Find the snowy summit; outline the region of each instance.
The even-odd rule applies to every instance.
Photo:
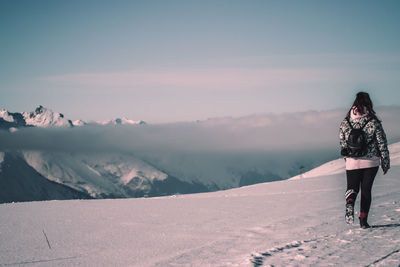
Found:
[[[55,112],[40,105],[40,106],[35,109],[35,111],[31,112],[24,112],[22,113],[26,122],[27,125],[29,125],[37,127],[72,127],[72,123],[71,120],[66,119],[63,114],[56,112]]]
[[[123,117],[121,118],[117,118],[112,120],[98,121],[100,122],[96,122],[101,125],[138,125],[145,124],[145,122],[141,120],[137,121],[132,120],[125,118],[127,117]]]

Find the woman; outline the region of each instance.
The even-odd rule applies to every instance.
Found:
[[[368,228],[370,227],[367,221],[371,203],[371,189],[380,164],[385,175],[390,167],[390,160],[386,136],[380,120],[378,119],[374,110],[373,105],[368,93],[363,92],[359,92],[350,110],[340,126],[340,142],[342,155],[345,156],[347,181],[347,190],[345,194],[346,204],[346,221],[349,225],[354,222],[354,206],[357,195],[361,186],[361,195],[360,214],[359,218],[361,228]]]

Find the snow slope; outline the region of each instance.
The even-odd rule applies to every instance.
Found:
[[[309,171],[290,178],[291,180],[314,177],[332,175],[339,174],[345,172],[345,162],[343,158],[341,158],[326,163],[320,166]]]
[[[332,163],[332,169],[320,167],[319,176],[260,184],[218,192],[198,194],[151,198],[108,200],[76,200],[2,204],[0,210],[0,265],[59,266],[331,266],[398,266],[400,259],[400,164],[399,159],[400,143],[390,146],[393,167],[385,177],[379,171],[373,190],[373,201],[369,221],[373,228],[365,230],[360,229],[358,225],[349,226],[344,223],[344,207],[345,175],[343,171],[336,174],[337,164]]]
[[[24,151],[23,156],[27,163],[39,173],[43,176],[50,180],[70,187],[79,191],[86,192],[93,197],[111,196],[118,197],[132,197],[136,191],[145,192],[149,191],[154,180],[163,180],[167,178],[166,174],[161,172],[137,158],[127,155],[107,153],[85,153],[51,152],[29,151]]]
[[[88,194],[73,189],[67,186],[48,180],[33,169],[16,153],[10,153],[0,153],[0,173],[0,203],[19,201],[46,200],[52,200],[56,199],[60,200],[73,199],[88,199],[92,198]]]

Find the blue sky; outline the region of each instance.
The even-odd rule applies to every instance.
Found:
[[[161,122],[188,121],[224,116],[241,116],[258,113],[276,113],[341,108],[350,106],[356,92],[362,89],[370,93],[376,105],[399,105],[400,63],[400,1],[147,1],[16,1],[0,0],[0,107],[13,111],[30,111],[40,104],[60,112],[72,119],[98,120],[124,116],[156,123]]]

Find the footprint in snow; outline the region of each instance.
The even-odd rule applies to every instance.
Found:
[[[321,266],[340,265],[344,266],[357,264],[361,266],[399,266],[391,264],[400,259],[400,248],[399,250],[400,231],[397,230],[400,224],[389,224],[385,225],[376,225],[369,229],[361,229],[357,226],[344,232],[340,232],[333,235],[327,235],[307,240],[302,240],[294,241],[284,245],[273,247],[261,253],[252,253],[250,260],[254,267],[267,266],[310,266],[317,265]],[[354,259],[354,255],[350,256],[349,251],[360,251]]]

